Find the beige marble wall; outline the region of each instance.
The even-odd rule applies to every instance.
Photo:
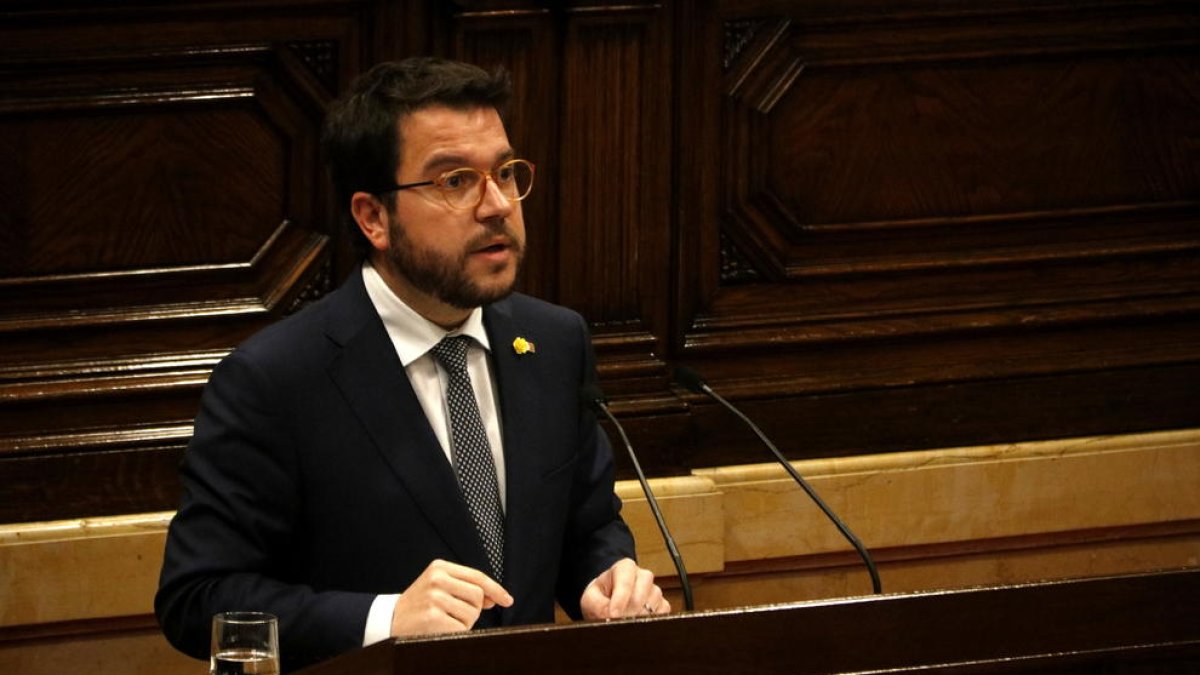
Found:
[[[935,450],[792,463],[796,469],[873,553],[885,592],[904,592],[1200,566],[1200,429],[1167,432]],[[712,608],[871,593],[869,578],[851,547],[779,465],[773,463],[697,470],[688,478],[651,480],[680,549],[693,580],[697,608]],[[626,501],[627,517],[638,536],[640,556],[658,574],[671,577],[674,571],[637,483],[626,483],[617,490]],[[684,507],[692,495],[707,502],[704,510]]]
[[[172,513],[156,513],[118,517],[0,526],[0,627],[140,615],[149,613],[161,565],[166,528]]]
[[[172,675],[204,673],[208,665],[177,653],[160,634],[150,614],[161,562],[166,528],[172,513],[156,513],[117,517],[0,526],[0,673],[19,673],[23,675],[61,675],[65,673]]]
[[[887,593],[1200,566],[1200,429],[1159,433],[926,451],[794,463],[796,467],[873,552]],[[0,673],[47,674],[198,673],[205,665],[174,653],[152,626],[151,607],[169,512],[110,518],[0,526]],[[699,470],[692,476],[651,480],[692,579],[698,609],[866,594],[871,588],[857,556],[779,466],[766,464]],[[626,516],[638,539],[640,559],[672,587],[674,570],[637,482],[629,481],[616,487],[626,504]],[[673,604],[683,606],[679,592],[673,591]]]

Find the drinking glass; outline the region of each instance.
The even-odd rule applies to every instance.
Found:
[[[239,611],[219,613],[213,617],[211,643],[210,675],[278,675],[280,671],[278,644],[278,622],[276,617],[268,613]]]

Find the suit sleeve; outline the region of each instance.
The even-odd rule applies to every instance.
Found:
[[[235,352],[216,368],[204,393],[193,436],[181,468],[183,491],[181,506],[169,528],[155,611],[166,637],[178,649],[199,659],[208,657],[211,617],[218,612],[236,610],[264,611],[280,617],[280,656],[286,671],[359,647],[373,594],[318,590],[292,580],[301,578],[304,543],[298,521],[303,508],[298,467],[287,421],[276,404],[287,397],[283,385],[265,376],[243,352]]]
[[[568,528],[564,542],[557,600],[567,614],[575,619],[581,618],[580,601],[583,591],[590,582],[621,558],[636,558],[633,536],[620,515],[621,502],[614,492],[615,473],[611,443],[588,406],[579,405],[579,455],[576,463]],[[596,381],[595,361],[586,324],[579,316],[579,329],[583,337],[580,377],[580,384]]]

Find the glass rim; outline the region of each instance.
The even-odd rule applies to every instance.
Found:
[[[253,611],[240,610],[236,611],[219,612],[213,615],[213,620],[225,623],[243,624],[260,623],[278,622],[278,617],[270,613],[258,611]]]

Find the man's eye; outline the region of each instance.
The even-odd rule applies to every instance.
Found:
[[[510,166],[506,166],[499,169],[495,174],[495,180],[498,182],[510,182],[514,177],[514,168]]]
[[[442,182],[442,186],[444,189],[457,190],[467,187],[469,180],[464,174],[451,174],[443,178]]]

